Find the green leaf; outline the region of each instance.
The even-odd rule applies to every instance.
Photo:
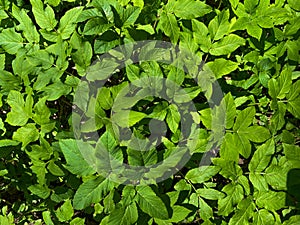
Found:
[[[271,159],[273,154],[274,154],[275,150],[274,140],[272,138],[265,143],[257,148],[257,149],[254,153],[253,157],[252,157],[248,167],[250,172],[262,172],[268,165]]]
[[[255,126],[251,126],[244,129],[241,129],[237,132],[240,134],[242,134],[251,141],[261,143],[259,142],[263,142],[266,140],[270,137],[270,133],[268,129],[262,126],[254,125]]]
[[[188,171],[185,177],[191,181],[191,182],[196,183],[200,183],[200,184],[206,181],[207,181],[215,175],[220,171],[220,168],[216,166],[200,166],[202,167],[192,169]]]
[[[40,37],[39,39],[39,34],[36,29],[36,28],[31,20],[31,19],[27,14],[24,9],[21,9],[21,10],[13,4],[12,9],[12,15],[17,19],[20,24],[17,26],[19,30],[22,30],[25,38],[30,42],[32,42],[39,43]]]
[[[22,34],[17,33],[14,28],[9,28],[2,30],[2,32],[0,34],[0,44],[5,51],[10,54],[16,54],[19,49],[23,47],[23,39],[21,35]]]
[[[232,161],[238,162],[239,158],[240,148],[238,135],[235,135],[230,133],[226,133],[220,149],[220,154],[221,158],[226,159]]]
[[[53,30],[57,24],[57,23],[53,9],[49,6],[47,5],[45,9],[44,8],[43,2],[40,0],[30,0],[32,7],[32,11],[34,15],[36,21],[39,26],[43,29],[45,29],[49,31]]]
[[[293,166],[296,168],[300,168],[300,147],[295,145],[287,144],[284,143],[283,145],[284,153],[285,154],[287,159],[292,162]]]
[[[237,117],[233,129],[234,130],[236,131],[243,128],[247,128],[248,126],[252,124],[255,114],[255,108],[253,107],[248,107],[240,112]]]
[[[200,213],[201,218],[205,220],[210,220],[208,219],[212,218],[213,215],[213,211],[210,205],[205,202],[202,198],[199,198],[199,208],[201,208]]]
[[[174,133],[177,131],[180,121],[180,114],[177,109],[178,108],[174,106],[176,105],[171,104],[170,106],[169,104],[167,116],[166,119],[166,121],[171,131]]]
[[[112,105],[113,105],[113,101],[110,90],[108,88],[104,87],[103,87],[98,91],[97,96],[97,100],[102,108],[105,110],[107,110],[111,109]]]
[[[39,133],[37,129],[33,123],[30,123],[20,128],[16,131],[13,134],[13,135],[12,139],[17,141],[22,142],[22,149],[26,149],[24,148],[30,143],[38,140],[39,136]]]
[[[44,124],[48,124],[50,121],[49,116],[50,118],[51,113],[49,109],[46,105],[46,102],[47,98],[41,98],[35,105],[33,109],[34,111],[33,119],[36,123],[40,125]]]
[[[234,184],[230,183],[223,187],[222,192],[226,193],[226,197],[218,200],[218,213],[219,215],[228,216],[233,210],[235,205],[240,202],[243,198],[244,197],[243,192],[243,188],[242,186],[238,184]]]
[[[247,197],[249,198],[244,199],[239,203],[237,207],[238,209],[236,212],[229,221],[228,225],[243,224],[247,224],[250,218],[252,217],[254,209],[255,209],[255,205],[253,201],[252,197]]]
[[[28,189],[32,194],[36,195],[41,198],[44,199],[48,198],[50,194],[50,190],[47,186],[39,184],[35,184],[37,185],[32,185],[28,187]]]
[[[27,122],[28,120],[31,116],[31,109],[32,105],[29,105],[29,110],[25,108],[25,102],[21,93],[17,91],[10,91],[7,98],[7,102],[10,106],[11,107],[11,111],[7,114],[6,122],[14,126],[24,126]]]
[[[47,4],[48,3],[53,6],[55,7],[59,5],[61,0],[47,0]]]
[[[83,32],[84,35],[100,35],[104,33],[106,31],[112,26],[111,24],[107,24],[107,21],[103,18],[99,17],[97,18],[91,18],[85,25]]]
[[[136,190],[137,192],[137,202],[142,211],[143,211],[148,214],[152,217],[165,220],[169,219],[169,217],[167,209],[164,203],[161,198],[159,198],[153,190],[148,186],[137,186]]]
[[[178,26],[176,18],[174,14],[163,12],[161,15],[160,20],[158,26],[171,40],[174,44],[175,43],[178,41],[180,30]]]
[[[75,30],[76,26],[77,19],[82,11],[83,9],[83,7],[76,7],[67,11],[60,20],[58,31],[61,35],[63,40],[64,39],[68,39]]]
[[[111,60],[104,60],[97,62],[88,68],[86,78],[90,81],[101,80],[105,80],[111,76],[119,64]]]
[[[131,6],[129,5],[123,12],[121,16],[122,24],[123,22],[122,27],[127,27],[133,25],[138,18],[141,12],[140,8],[139,7]]]
[[[253,215],[253,224],[258,225],[273,225],[275,221],[274,220],[274,215],[273,217],[272,213],[265,209],[260,209],[258,212]]]
[[[95,155],[94,157],[89,159],[89,161],[93,162],[95,156],[95,160],[97,172],[104,176],[108,176],[110,175],[110,171],[114,171],[114,173],[122,173],[123,163],[123,155],[122,151],[118,146],[117,148],[117,143],[113,135],[108,131],[106,131],[100,138],[97,143],[95,151]]]
[[[256,198],[256,203],[258,207],[264,208],[268,210],[278,210],[285,206],[286,193],[282,192],[281,192],[267,191],[269,192],[264,192],[260,194],[258,198]]]
[[[198,194],[202,197],[206,199],[213,200],[217,200],[221,199],[226,196],[221,192],[218,191],[214,189],[199,188],[201,189],[197,189],[197,194]]]
[[[107,193],[113,189],[114,185],[114,184],[107,179],[101,177],[97,177],[97,178],[90,180],[87,181],[80,185],[76,192],[74,197],[73,202],[74,209],[81,210],[85,208],[93,203],[97,203],[101,201]]]
[[[70,220],[72,217],[74,213],[73,206],[72,208],[71,200],[66,200],[68,201],[65,201],[63,205],[56,210],[56,215],[58,219],[60,222],[64,222]]]
[[[68,139],[64,139],[59,141],[59,144],[62,151],[66,159],[67,163],[66,168],[71,172],[78,175],[85,176],[91,175],[95,173],[94,165],[90,164],[95,160],[90,158],[94,158],[95,151],[93,147],[87,143],[84,142],[80,140]]]
[[[251,173],[250,171],[249,178],[252,184],[257,190],[262,191],[268,191],[269,189],[268,184],[264,176],[263,176],[259,173]]]
[[[184,19],[191,19],[204,16],[212,11],[210,7],[211,6],[209,6],[203,2],[191,0],[179,0],[178,2],[177,0],[172,8],[173,13],[174,12],[176,16],[181,18]]]
[[[123,206],[119,204],[117,204],[116,208],[110,213],[108,221],[108,225],[113,225],[117,224],[124,225],[129,225],[133,224],[137,221],[138,217],[138,211],[135,203],[132,203],[127,206]]]
[[[208,66],[215,75],[217,79],[218,79],[225,75],[229,74],[237,69],[239,65],[239,63],[228,60],[222,58],[218,58],[212,62],[208,62],[207,64]]]
[[[219,41],[212,44],[211,48],[209,51],[210,54],[218,56],[222,55],[226,55],[229,54],[234,51],[240,46],[245,44],[245,40],[242,38],[234,34],[228,34],[230,35],[226,36]]]
[[[218,40],[222,38],[229,33],[230,28],[229,17],[229,10],[223,10],[215,17],[211,20],[208,26],[208,29],[212,40]]]

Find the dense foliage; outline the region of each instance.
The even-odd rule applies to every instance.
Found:
[[[300,5],[298,0],[210,0],[204,1],[192,0],[0,0],[0,18],[1,22],[0,39],[0,190],[0,225],[19,224],[129,224],[246,224],[278,224],[290,225],[299,224],[300,191],[300,73],[299,69],[300,31]],[[160,98],[150,96],[133,104],[128,124],[123,124],[124,118],[119,114],[119,125],[130,128],[134,135],[127,141],[119,142],[114,133],[111,110],[118,95],[127,84],[145,76],[154,76],[171,80],[181,87],[193,101],[196,111],[191,114],[194,124],[198,124],[196,143],[189,160],[181,169],[158,184],[144,185],[126,185],[115,182],[88,163],[82,151],[93,159],[98,167],[111,161],[105,152],[96,153],[102,145],[117,161],[138,166],[152,165],[169,157],[182,138],[183,121],[176,105]],[[194,81],[193,73],[155,60],[126,65],[121,69],[115,70],[113,75],[94,96],[80,89],[96,80],[99,73],[91,74],[85,77],[92,63],[105,53],[120,45],[143,40],[165,40],[186,49],[202,59],[203,70],[213,73],[224,93],[223,99],[212,108],[207,102],[207,92]],[[165,121],[165,125],[155,131],[166,130],[161,145],[148,151],[135,151],[130,140],[138,137],[147,140],[153,130],[149,124],[150,119],[154,122]],[[85,120],[79,123],[81,133],[87,141],[75,141],[74,120],[78,119],[72,111],[81,112]],[[226,116],[225,133],[208,149],[209,144],[222,128],[213,118],[221,117],[222,111]],[[78,103],[73,105],[74,95],[79,92],[84,100],[90,98],[90,104]],[[201,164],[202,158],[208,150],[214,155],[211,163]],[[95,132],[100,136],[98,141],[88,141],[89,137]],[[176,167],[177,161],[170,165]]]

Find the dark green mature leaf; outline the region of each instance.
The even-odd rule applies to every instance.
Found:
[[[165,220],[169,218],[168,212],[166,207],[164,203],[161,198],[157,196],[155,192],[148,186],[138,186],[136,190],[137,192],[137,202],[140,208],[145,212],[151,216],[155,218],[157,218]]]

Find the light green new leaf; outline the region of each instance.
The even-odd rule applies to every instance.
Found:
[[[256,199],[256,203],[258,207],[264,208],[268,210],[278,210],[284,207],[285,207],[286,192],[281,192],[269,191],[267,192],[262,192]]]
[[[229,17],[229,10],[223,10],[215,17],[211,20],[208,26],[209,32],[212,40],[216,41],[222,38],[229,33],[230,28]]]
[[[230,35],[226,36],[219,41],[212,44],[211,48],[209,51],[210,54],[218,56],[222,55],[226,55],[234,51],[240,46],[245,44],[245,39],[242,38],[234,34],[228,34]]]
[[[265,209],[262,209],[260,210],[253,215],[253,224],[258,225],[273,225],[275,221],[274,220],[274,215],[273,217],[272,213]]]
[[[161,198],[159,198],[153,190],[148,186],[137,186],[136,190],[137,192],[137,202],[142,211],[143,211],[148,214],[152,217],[165,220],[169,219],[169,217],[167,209],[164,203]]]
[[[215,75],[217,79],[221,78],[224,74],[225,75],[229,74],[238,68],[239,64],[239,63],[228,60],[221,58],[217,58],[219,59],[216,59],[212,62],[208,62],[207,64],[211,70]]]
[[[33,123],[30,123],[20,128],[16,131],[13,134],[13,135],[12,139],[17,141],[22,142],[22,149],[26,149],[24,148],[30,143],[38,140],[39,136],[39,133],[37,129]]]
[[[27,122],[30,117],[31,119],[32,113],[31,115],[32,107],[32,100],[31,102],[29,95],[26,99],[27,104],[25,104],[25,102],[21,93],[17,91],[12,90],[9,94],[7,99],[7,103],[11,106],[11,110],[7,115],[6,123],[7,122],[14,126],[24,126]]]
[[[47,4],[48,2],[51,6],[55,7],[59,5],[61,1],[62,0],[47,0]]]
[[[234,161],[237,163],[239,159],[239,155],[241,146],[239,144],[239,139],[238,135],[233,134],[229,133],[226,133],[220,149],[220,154],[221,158],[231,160],[229,161]]]
[[[268,184],[264,176],[263,176],[259,173],[254,173],[250,172],[249,177],[249,179],[254,187],[255,188],[260,191],[268,191],[269,189]]]
[[[67,163],[66,168],[71,172],[77,175],[86,176],[91,175],[95,173],[94,164],[93,166],[94,161],[94,157],[95,151],[93,147],[87,143],[84,142],[80,140],[70,139],[62,139],[59,143],[61,149],[66,159]]]
[[[46,105],[46,98],[41,98],[35,105],[33,109],[34,111],[33,119],[36,123],[40,125],[44,124],[48,124],[50,121],[49,116],[50,118],[51,113],[49,109]]]
[[[274,140],[272,138],[265,143],[257,148],[257,150],[255,151],[253,156],[249,164],[249,171],[252,172],[261,172],[266,168],[270,161],[273,154],[274,154],[275,150]]]
[[[107,193],[113,189],[114,185],[112,182],[107,179],[101,177],[97,177],[96,179],[89,180],[80,185],[75,194],[73,201],[74,209],[81,210],[85,208],[93,203],[97,203],[101,201]]]
[[[19,27],[17,28],[23,31],[24,36],[29,42],[33,42],[38,43],[40,39],[39,34],[36,29],[36,28],[31,20],[31,19],[27,14],[25,10],[23,9],[20,10],[18,7],[13,4],[12,9],[12,15],[17,19],[20,24],[16,27]]]
[[[70,201],[69,199],[65,201],[63,205],[59,207],[56,211],[56,215],[58,219],[60,222],[64,222],[70,220],[72,217],[74,213],[74,211],[72,206],[71,199]]]
[[[53,9],[48,5],[44,10],[44,7],[43,2],[40,0],[30,0],[32,7],[32,11],[34,15],[36,21],[39,26],[43,29],[45,29],[49,31],[54,29],[57,24],[57,23]]]
[[[167,118],[166,116],[166,121],[171,131],[174,133],[177,131],[179,125],[180,119],[180,114],[175,106],[175,105],[171,104],[173,105],[169,105],[168,109]]]
[[[177,17],[184,19],[193,19],[199,17],[201,17],[211,12],[212,11],[211,7],[203,2],[192,0],[177,0],[172,8],[173,13],[174,12]]]
[[[198,198],[199,200],[199,208],[201,209],[200,211],[200,215],[202,219],[209,221],[210,217],[211,219],[213,215],[213,211],[210,205],[205,202],[202,198]]]
[[[270,137],[270,133],[268,129],[262,126],[261,126],[256,125],[252,126],[238,130],[238,134],[242,134],[243,135],[248,139],[253,142],[257,142],[258,143],[263,142],[269,138]]]
[[[158,26],[171,40],[173,43],[177,43],[179,36],[180,32],[175,15],[170,13],[163,12],[160,18]]]
[[[17,33],[14,28],[9,28],[2,30],[2,32],[0,34],[0,44],[5,51],[10,54],[16,54],[19,49],[23,47],[23,39],[21,35],[22,34]]]
[[[63,40],[64,39],[68,39],[70,36],[75,30],[77,19],[82,11],[83,9],[83,7],[76,7],[67,11],[64,15],[60,20],[58,31],[61,35]]]

